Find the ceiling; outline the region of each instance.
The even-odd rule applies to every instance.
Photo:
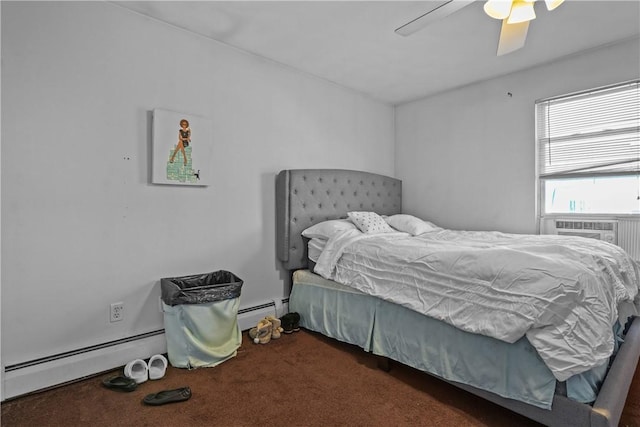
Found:
[[[487,16],[483,10],[484,1],[477,1],[407,37],[394,34],[395,29],[430,10],[439,2],[429,1],[118,1],[114,3],[148,16],[360,92],[380,101],[397,104],[552,61],[564,56],[640,36],[640,0],[612,1],[568,0],[552,12],[547,11],[542,0],[535,4],[537,18],[531,22],[525,48],[497,58],[496,49],[502,23]]]

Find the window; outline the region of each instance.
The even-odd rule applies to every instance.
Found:
[[[536,130],[537,170],[540,193],[540,214],[591,214],[640,215],[640,80],[536,102]]]

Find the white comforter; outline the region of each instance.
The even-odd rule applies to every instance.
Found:
[[[639,266],[619,247],[601,241],[577,237],[556,236],[519,235],[494,232],[478,232],[439,230],[412,237],[405,233],[365,234],[352,230],[337,234],[328,241],[316,264],[316,273],[364,292],[404,306],[472,333],[482,334],[512,343],[525,335],[557,379],[561,381],[606,362],[614,348],[613,326],[620,311],[625,317],[636,312],[634,301],[638,294]]]

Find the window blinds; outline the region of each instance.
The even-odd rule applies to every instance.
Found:
[[[640,173],[640,80],[536,102],[536,111],[538,154],[538,170],[540,178],[561,178],[610,175],[635,175]]]

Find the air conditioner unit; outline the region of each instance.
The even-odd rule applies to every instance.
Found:
[[[547,218],[545,221],[544,234],[551,234],[586,237],[605,241],[609,243],[618,244],[617,236],[618,226],[618,222],[614,220],[580,220],[556,218],[552,220]]]

